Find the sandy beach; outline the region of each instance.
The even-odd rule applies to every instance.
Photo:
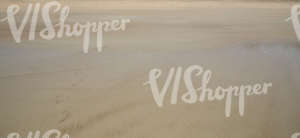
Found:
[[[61,4],[70,6],[71,10],[68,19],[68,23],[127,18],[131,20],[125,31],[103,33],[103,51],[98,53],[96,47],[96,35],[91,35],[91,46],[87,54],[82,53],[82,37],[62,38],[49,41],[38,38],[33,41],[27,40],[28,26],[25,27],[25,33],[22,39],[22,43],[16,43],[11,35],[7,22],[0,22],[0,137],[5,138],[10,132],[19,132],[22,137],[27,137],[28,132],[39,130],[43,132],[52,129],[57,129],[69,134],[71,138],[290,138],[293,133],[300,132],[300,84],[300,43],[297,39],[291,22],[284,21],[290,16],[290,9],[294,2],[278,2],[198,1],[130,1],[74,2],[66,1]],[[237,99],[233,99],[231,116],[227,118],[224,114],[225,101],[218,101],[190,104],[180,102],[175,105],[170,104],[170,94],[166,95],[164,107],[160,108],[156,105],[149,87],[142,85],[149,79],[148,74],[151,69],[158,68],[163,71],[159,86],[162,87],[170,68],[179,66],[186,68],[192,65],[200,65],[206,69],[210,69],[214,73],[209,87],[251,84],[267,82],[274,83],[267,95],[247,97],[245,103],[245,115],[241,117],[238,112]],[[13,3],[2,1],[0,13],[0,19],[5,18],[7,7]],[[179,88],[180,95],[186,91],[182,81]],[[27,3],[13,2],[26,7]],[[196,86],[199,78],[193,77]],[[20,13],[20,22],[23,17]]]

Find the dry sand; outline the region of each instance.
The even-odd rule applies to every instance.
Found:
[[[16,44],[9,32],[7,23],[1,22],[0,27],[0,137],[5,138],[9,132],[19,132],[24,138],[29,131],[39,130],[44,131],[55,128],[70,134],[70,138],[288,138],[295,132],[300,132],[300,71],[300,45],[293,30],[291,22],[284,21],[289,15],[292,3],[232,2],[124,2],[76,2],[68,3],[71,7],[70,21],[96,20],[119,18],[130,18],[131,22],[125,32],[113,32],[104,34],[104,50],[101,54],[96,52],[96,48],[92,48],[88,54],[82,54],[82,38],[66,38],[53,41],[38,40],[34,41],[24,41],[20,44]],[[161,68],[164,72],[164,79],[169,68],[179,66],[187,67],[194,64],[202,66],[213,71],[211,87],[219,85],[224,86],[272,82],[273,86],[266,96],[253,96],[246,99],[245,117],[239,117],[237,101],[233,102],[232,116],[227,119],[224,114],[224,101],[207,102],[203,103],[170,105],[167,98],[164,108],[158,108],[153,99],[150,88],[142,85],[147,80],[149,70],[153,68]],[[5,16],[5,9],[9,3],[4,2],[1,6],[1,19]],[[181,93],[186,90],[181,87]]]

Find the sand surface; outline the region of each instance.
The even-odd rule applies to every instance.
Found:
[[[290,16],[290,8],[294,3],[240,2],[124,2],[81,2],[63,3],[71,6],[71,13],[69,17],[69,22],[90,20],[95,21],[106,19],[125,18],[130,18],[131,22],[125,31],[104,33],[104,52],[96,53],[94,34],[91,42],[93,46],[88,54],[82,54],[82,37],[57,39],[53,41],[48,41],[40,39],[33,41],[24,40],[19,44],[15,43],[10,33],[6,22],[0,22],[0,137],[5,138],[9,132],[20,132],[24,138],[29,131],[57,129],[69,134],[71,138],[289,138],[294,132],[300,132],[300,44],[297,40],[291,23],[284,20]],[[273,86],[267,95],[246,97],[245,114],[242,118],[238,113],[237,100],[233,101],[232,115],[227,119],[224,114],[225,101],[219,101],[191,104],[186,104],[181,102],[176,105],[171,105],[167,96],[164,108],[159,108],[154,101],[150,88],[142,84],[148,80],[148,72],[155,67],[163,70],[162,86],[168,72],[171,67],[181,66],[186,68],[191,65],[200,65],[213,71],[211,87],[219,85],[225,86],[271,82]],[[4,1],[1,5],[1,18],[5,17],[5,10],[10,3]],[[186,91],[184,87],[180,87],[180,93]]]

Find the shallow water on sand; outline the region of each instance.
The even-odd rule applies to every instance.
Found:
[[[123,32],[104,33],[104,51],[98,54],[93,46],[88,54],[82,54],[82,38],[68,38],[51,41],[40,40],[32,41],[25,41],[19,45],[14,42],[7,28],[7,24],[1,23],[0,66],[0,137],[6,137],[9,132],[20,132],[24,138],[28,131],[40,130],[44,131],[55,128],[69,133],[71,137],[140,138],[181,138],[185,137],[194,138],[204,137],[209,138],[226,137],[235,138],[276,138],[289,137],[294,133],[300,130],[299,110],[300,86],[300,44],[297,40],[290,22],[283,21],[289,16],[289,9],[287,5],[276,7],[268,6],[257,8],[240,3],[235,6],[215,3],[208,6],[199,4],[199,8],[163,9],[156,9],[94,10],[89,14],[87,9],[77,9],[74,14],[70,16],[70,22],[77,20],[86,20],[105,19],[117,17],[126,17],[132,20],[127,29]],[[239,117],[237,99],[233,99],[232,112],[231,118],[226,118],[224,114],[225,101],[219,101],[191,104],[180,103],[176,105],[169,104],[169,91],[164,108],[158,108],[152,96],[150,88],[142,85],[148,80],[148,74],[151,69],[156,68],[162,69],[163,73],[160,86],[162,86],[170,68],[181,66],[185,68],[191,65],[200,65],[206,69],[210,69],[214,73],[209,87],[239,85],[272,82],[272,87],[267,95],[247,97],[244,117]],[[185,90],[182,82],[179,93],[183,94]],[[95,46],[95,35],[91,44]],[[195,85],[200,81],[194,78]]]

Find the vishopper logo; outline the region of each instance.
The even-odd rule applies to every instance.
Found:
[[[26,138],[51,138],[55,136],[55,138],[70,138],[68,134],[62,134],[59,130],[55,129],[50,130],[46,131],[42,136],[40,131],[32,132],[30,131],[27,136]],[[21,138],[20,134],[16,132],[8,134],[7,138]]]
[[[154,69],[150,70],[149,75],[149,80],[143,85],[150,85],[151,90],[155,101],[158,107],[162,107],[164,102],[164,98],[166,95],[167,91],[171,84],[174,77],[173,83],[173,87],[171,95],[171,104],[177,104],[178,100],[180,81],[183,75],[183,77],[186,88],[187,91],[182,95],[180,99],[185,103],[190,104],[196,103],[197,101],[201,102],[210,101],[225,100],[225,116],[230,118],[231,112],[231,107],[233,98],[235,95],[238,99],[238,103],[240,116],[244,116],[245,106],[245,100],[246,96],[260,95],[264,95],[268,94],[269,87],[272,87],[272,83],[269,82],[260,84],[235,86],[230,86],[226,88],[219,86],[214,89],[207,87],[212,77],[212,70],[206,70],[202,67],[198,65],[192,65],[183,71],[183,67],[171,68],[169,72],[166,80],[161,90],[159,90],[158,84],[158,80],[162,74],[161,69]],[[200,87],[196,88],[195,87],[192,80],[193,72],[195,77],[200,77],[201,82]],[[200,94],[197,93],[200,92]]]
[[[98,22],[99,23],[93,22],[86,22],[85,24],[81,24],[77,22],[72,26],[65,23],[70,12],[70,6],[62,6],[58,1],[51,1],[53,2],[48,2],[42,7],[40,3],[36,3],[34,6],[31,2],[28,6],[24,16],[18,28],[15,17],[20,10],[20,5],[10,5],[7,9],[7,17],[1,20],[2,22],[7,21],[12,35],[16,43],[21,43],[22,36],[25,26],[28,22],[31,15],[31,21],[28,40],[35,40],[36,34],[36,30],[38,23],[39,13],[41,10],[41,16],[45,26],[45,28],[40,31],[39,36],[43,39],[48,40],[52,40],[55,38],[61,38],[64,36],[70,37],[75,36],[79,36],[83,35],[83,52],[88,53],[90,42],[90,33],[97,33],[97,48],[98,52],[102,52],[103,43],[102,45],[103,37],[103,32],[119,31],[120,30],[124,31],[126,29],[126,25],[130,22],[130,19],[120,19],[108,21]],[[55,24],[51,21],[50,11],[54,13],[60,12],[59,19],[59,23]]]
[[[300,42],[300,24],[299,20],[300,10],[299,12],[300,5],[294,5],[293,7],[292,5],[291,12],[291,16],[286,19],[285,21],[290,21],[291,19],[293,26],[294,30],[297,36],[297,38]]]
[[[296,133],[295,133],[290,137],[293,138],[300,138],[300,132]]]

